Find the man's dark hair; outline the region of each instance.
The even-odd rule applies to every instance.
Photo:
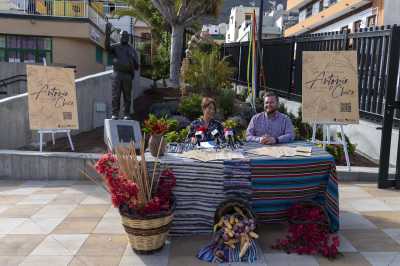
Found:
[[[264,95],[264,99],[267,97],[275,97],[277,102],[279,102],[279,97],[273,92],[268,92]]]

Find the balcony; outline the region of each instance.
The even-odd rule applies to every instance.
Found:
[[[300,8],[303,7],[313,1],[314,0],[287,0],[287,11],[296,11]]]
[[[363,6],[372,2],[371,0],[341,0],[313,16],[311,16],[289,28],[285,30],[284,36],[286,37],[290,36],[299,35],[311,31],[317,27],[327,23],[348,13]]]
[[[5,0],[9,3],[0,6],[0,13],[6,13],[22,15],[30,15],[50,17],[80,18],[87,18],[93,23],[104,33],[106,24],[106,17],[102,14],[104,14],[103,4],[100,2],[95,2],[89,3],[89,0]],[[119,40],[119,35],[115,30],[112,34],[111,38],[115,40]]]

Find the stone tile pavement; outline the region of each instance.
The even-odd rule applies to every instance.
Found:
[[[107,194],[99,187],[85,181],[33,181],[25,182],[0,180],[0,266],[17,265],[35,265],[40,266],[53,265],[82,265],[111,266],[115,265],[134,266],[185,266],[210,265],[195,258],[196,252],[210,240],[210,236],[202,236],[175,238],[170,238],[162,251],[153,255],[145,256],[136,255],[131,249],[120,222],[119,214],[111,205]],[[260,235],[259,246],[261,255],[258,262],[252,265],[285,266],[323,266],[327,265],[376,266],[400,266],[400,191],[392,190],[378,190],[375,183],[340,183],[341,229],[340,233],[342,256],[333,262],[318,256],[308,256],[290,255],[270,249],[270,246],[276,239],[285,235],[286,226],[281,224],[259,226],[258,231]]]

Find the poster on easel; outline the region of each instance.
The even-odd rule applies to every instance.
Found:
[[[30,130],[51,129],[79,129],[76,92],[74,70],[65,68],[34,65],[27,65],[27,82],[28,100],[29,120]]]
[[[302,118],[303,122],[323,124],[358,124],[359,120],[358,76],[357,69],[357,55],[356,51],[303,51],[302,79]]]

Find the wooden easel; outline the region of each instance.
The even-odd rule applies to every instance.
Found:
[[[346,162],[348,169],[349,172],[351,172],[351,168],[348,150],[347,144],[345,138],[344,130],[343,128],[343,124],[331,123],[333,124],[327,123],[321,123],[323,132],[323,140],[321,141],[316,139],[317,124],[316,121],[313,125],[312,139],[311,141],[312,143],[321,144],[323,145],[323,149],[325,150],[327,144],[331,144],[342,145],[345,155]],[[338,126],[340,127],[341,139],[340,141],[331,141],[330,137],[330,126]]]

